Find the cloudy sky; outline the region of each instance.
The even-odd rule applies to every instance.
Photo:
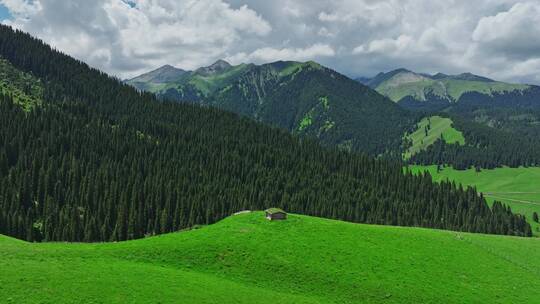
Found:
[[[532,0],[341,0],[135,0],[0,0],[0,21],[27,31],[69,54],[109,73],[125,78],[168,64],[187,69],[191,69],[210,64],[221,57],[234,64],[245,62],[262,63],[279,60],[314,60],[350,76],[372,76],[378,72],[403,67],[422,72],[460,73],[467,71],[501,80],[540,84],[540,1]]]

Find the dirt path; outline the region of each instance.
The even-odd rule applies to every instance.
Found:
[[[540,192],[484,192],[484,194],[488,195],[495,194],[540,194]]]
[[[486,193],[484,193],[485,198],[486,197],[489,197],[502,200],[506,200],[516,202],[527,204],[540,206],[540,203],[536,202],[527,201],[514,199],[497,196]]]

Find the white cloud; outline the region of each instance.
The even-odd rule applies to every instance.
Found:
[[[340,0],[335,2],[330,11],[323,11],[319,13],[318,17],[320,21],[329,22],[336,22],[353,24],[366,25],[371,27],[391,25],[398,21],[400,14],[400,2],[395,0],[383,1],[361,0]]]
[[[26,18],[34,14],[41,9],[40,2],[36,1],[32,2],[33,1],[21,0],[2,0],[1,2],[10,12],[14,17],[19,18]]]
[[[368,45],[361,45],[353,49],[353,54],[371,54],[376,53],[389,55],[391,56],[402,53],[404,51],[414,43],[413,38],[409,36],[405,35],[401,35],[396,39],[385,39],[375,40],[371,41]]]
[[[524,81],[531,81],[535,83],[540,83],[540,58],[536,58],[523,61],[519,62],[511,66],[510,69],[503,72],[504,74],[500,76],[507,79],[512,79]]]
[[[209,64],[223,57],[235,63],[243,61],[265,62],[275,60],[314,60],[352,76],[367,76],[399,67],[406,67],[422,72],[462,73],[466,71],[508,81],[538,82],[540,49],[540,2],[536,0],[453,0],[449,1],[411,0],[209,0],[0,0],[11,12],[14,17],[10,23],[43,39],[57,48],[108,72],[123,77],[131,76],[164,64],[190,69]]]
[[[283,8],[283,12],[288,15],[294,17],[298,18],[299,17],[302,15],[302,9],[292,1],[286,2]]]
[[[319,57],[335,56],[336,52],[331,46],[323,44],[317,44],[304,48],[273,48],[267,47],[258,49],[248,54],[243,52],[225,58],[233,63],[252,62],[268,62],[282,60],[306,61],[315,59]]]
[[[472,35],[474,41],[477,42],[482,49],[494,55],[501,55],[523,59],[527,59],[533,57],[540,57],[540,3],[536,2],[530,2],[526,3],[516,3],[510,10],[480,19]]]
[[[317,33],[319,35],[325,37],[335,37],[335,34],[331,32],[325,27],[321,27]]]
[[[94,66],[121,76],[133,75],[149,68],[168,63],[182,66],[186,68],[195,68],[223,55],[229,47],[243,38],[251,36],[261,37],[269,34],[272,29],[270,24],[254,11],[245,5],[235,8],[220,0],[189,0],[185,1],[165,0],[141,0],[130,3],[118,0],[80,0],[72,1],[38,0],[30,1],[2,0],[14,15],[16,19],[9,24],[38,36],[59,49],[85,61]]]

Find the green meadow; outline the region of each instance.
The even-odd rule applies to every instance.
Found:
[[[410,140],[412,143],[411,147],[404,153],[404,159],[408,159],[413,155],[425,149],[434,143],[438,139],[442,137],[444,141],[450,144],[457,143],[464,145],[466,141],[461,132],[452,127],[452,120],[448,118],[444,118],[439,116],[431,116],[431,117],[422,119],[418,124],[415,133],[405,135],[405,139]],[[426,135],[426,128],[429,124],[429,127]]]
[[[445,167],[439,172],[437,172],[437,166],[408,166],[414,172],[429,171],[435,181],[447,180],[452,180],[467,186],[475,186],[479,191],[483,192],[488,202],[492,202],[496,200],[500,201],[510,206],[514,212],[523,214],[527,217],[535,235],[540,236],[540,225],[532,221],[532,215],[534,211],[540,214],[540,167],[518,168],[510,168],[482,169],[480,173],[473,169],[465,170],[456,170],[450,167]]]
[[[540,303],[540,239],[473,234],[438,230],[356,224],[298,215],[290,215],[288,220],[271,222],[265,219],[262,211],[229,217],[216,224],[193,230],[125,242],[90,244],[62,243],[28,243],[0,235],[0,303]]]

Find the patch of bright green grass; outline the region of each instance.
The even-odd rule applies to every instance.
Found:
[[[289,63],[288,61],[286,66],[280,69],[278,75],[281,77],[291,76],[290,77],[289,81],[293,80],[297,74],[306,69],[322,69],[322,66],[317,63],[312,61],[304,62],[298,62],[290,61]]]
[[[330,106],[329,105],[329,101],[327,96],[323,96],[319,98],[319,101],[323,106],[325,110],[328,110]]]
[[[437,230],[355,224],[291,214],[286,221],[267,221],[261,211],[229,217],[217,224],[186,232],[175,233],[128,242],[96,244],[78,244],[56,243],[32,244],[0,236],[0,302],[5,303],[532,303],[540,298],[540,243],[538,239],[480,235]]]
[[[476,186],[477,190],[485,193],[486,198],[490,203],[496,200],[500,201],[510,206],[514,212],[525,215],[531,225],[534,234],[540,237],[540,225],[532,221],[532,215],[534,211],[540,214],[540,167],[520,168],[510,168],[482,169],[480,173],[473,169],[465,170],[456,170],[450,167],[444,167],[439,173],[436,166],[410,166],[409,168],[416,173],[425,171],[429,171],[435,181],[449,180],[469,186]]]
[[[241,65],[234,66],[221,73],[206,76],[206,75],[195,74],[188,82],[193,85],[198,89],[206,96],[218,89],[226,86],[230,84],[235,80],[250,67],[250,65],[244,64],[239,64]]]
[[[405,137],[406,140],[412,140],[412,145],[404,154],[404,158],[408,159],[413,155],[425,149],[431,145],[442,136],[445,142],[452,144],[457,142],[461,145],[465,145],[465,139],[460,131],[452,127],[452,120],[448,118],[444,118],[439,116],[431,116],[431,117],[422,119],[418,124],[416,131],[411,134],[407,134]],[[426,136],[425,128],[430,125]]]
[[[321,132],[326,132],[331,129],[335,126],[335,122],[334,121],[326,120],[321,128]]]
[[[284,77],[298,72],[302,69],[303,63],[299,62],[289,62],[286,67],[282,69],[279,71],[279,75],[280,77]]]
[[[302,131],[312,125],[313,121],[313,110],[310,110],[309,112],[305,114],[305,115],[300,122],[298,127],[298,131]]]
[[[327,96],[322,96],[318,98],[318,103],[312,109],[308,111],[300,121],[297,130],[301,132],[313,124],[316,116],[318,121],[321,117],[319,116],[330,109],[329,100]],[[320,127],[319,132],[325,132],[334,127],[336,123],[332,120],[326,119]]]
[[[33,108],[42,104],[43,88],[42,84],[40,80],[31,75],[21,71],[12,66],[10,62],[4,59],[0,58],[0,93],[10,95],[16,104],[20,105],[25,111],[31,111]]]
[[[443,80],[442,82],[446,88],[447,92],[454,100],[458,100],[464,93],[473,91],[483,93],[489,95],[495,93],[510,92],[516,90],[523,90],[528,88],[529,86],[521,84],[512,84],[500,82],[489,82],[475,81],[457,80]]]

